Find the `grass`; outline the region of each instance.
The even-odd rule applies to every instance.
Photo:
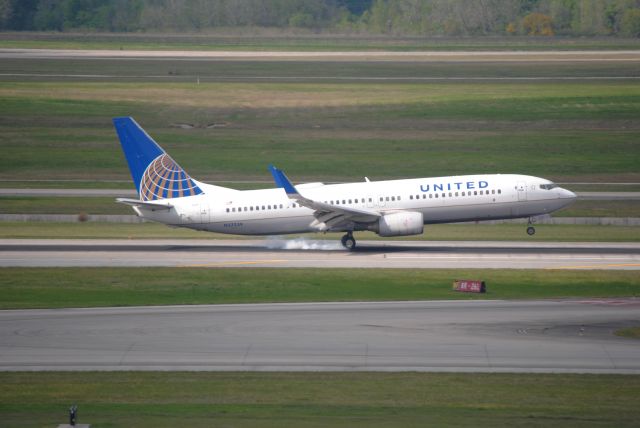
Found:
[[[356,180],[368,175],[374,179],[498,172],[515,172],[547,177],[561,181],[639,181],[640,132],[635,124],[640,105],[638,85],[625,83],[555,84],[546,83],[494,84],[237,84],[141,84],[9,83],[0,83],[0,144],[4,152],[0,162],[0,179],[58,180],[126,180],[129,174],[110,122],[110,117],[131,113],[194,177],[205,180],[253,181],[270,179],[265,168],[270,161],[285,169],[295,181],[319,180],[334,181]],[[197,128],[184,130],[170,127],[176,123],[193,123]],[[224,123],[226,127],[206,129],[210,123]]]
[[[498,50],[502,51],[519,50],[595,50],[638,49],[638,40],[613,37],[588,38],[550,37],[435,37],[428,38],[421,37],[378,35],[362,35],[309,32],[304,30],[251,28],[226,28],[218,31],[213,30],[209,33],[180,33],[176,34],[164,33],[44,33],[10,32],[0,33],[0,47],[7,48],[103,49],[196,50],[259,50],[338,51],[373,50],[407,51],[422,50]]]
[[[0,304],[1,309],[157,305],[289,302],[420,300],[447,299],[530,299],[580,297],[609,297],[640,296],[640,277],[634,271],[566,271],[466,269],[458,270],[437,269],[423,270],[383,269],[261,269],[149,268],[0,268],[0,290],[3,298]],[[478,278],[487,282],[488,293],[473,295],[451,291],[453,279]]]
[[[384,84],[374,83],[241,83],[228,82],[195,84],[191,83],[43,82],[0,82],[0,95],[7,99],[0,109],[3,114],[34,113],[37,109],[48,107],[47,102],[61,109],[54,111],[57,115],[83,112],[88,115],[95,115],[107,107],[124,109],[135,106],[139,103],[178,106],[234,109],[248,107],[252,109],[267,108],[295,108],[317,107],[322,108],[364,106],[404,106],[393,116],[400,117],[429,114],[436,118],[463,118],[515,120],[564,119],[591,119],[595,117],[623,119],[634,118],[633,113],[640,103],[640,91],[634,82],[605,82],[555,82],[409,83]],[[128,103],[123,106],[111,104],[107,102]]]
[[[573,191],[582,192],[636,192],[640,191],[640,183],[574,183],[558,183],[565,187],[571,188]]]
[[[640,217],[640,200],[577,200],[574,204],[564,209],[553,214],[556,217]]]
[[[119,215],[129,215],[133,214],[131,208],[115,202],[115,198],[111,197],[42,197],[20,196],[0,196],[0,214],[14,213],[23,214],[77,214],[81,213],[94,214]]]
[[[618,336],[630,338],[635,339],[640,339],[640,327],[630,327],[632,328],[627,328],[616,331],[615,334]]]
[[[2,76],[5,81],[70,81],[65,75],[72,75],[74,82],[104,81],[169,82],[184,82],[195,83],[199,77],[201,82],[250,81],[302,82],[307,83],[319,80],[325,83],[354,81],[353,79],[374,81],[381,78],[397,83],[404,79],[422,81],[426,78],[500,78],[515,77],[519,78],[582,77],[638,77],[639,71],[635,62],[604,61],[586,64],[569,60],[539,65],[539,61],[534,62],[520,61],[514,63],[479,61],[473,58],[462,66],[456,62],[392,60],[375,62],[344,59],[337,61],[307,58],[296,61],[286,60],[202,60],[184,59],[180,61],[139,59],[135,61],[116,59],[107,61],[88,58],[77,61],[54,59],[23,59],[3,58],[2,70],[15,76]]]
[[[547,374],[455,374],[433,373],[295,373],[119,372],[105,373],[19,372],[0,374],[0,415],[4,426],[28,427],[47,426],[65,422],[67,409],[73,402],[78,404],[78,423],[89,423],[95,428],[122,426],[151,427],[192,426],[275,427],[290,426],[303,427],[464,426],[474,427],[519,426],[572,427],[636,426],[640,415],[637,399],[640,389],[640,376]]]
[[[81,180],[18,180],[8,179],[6,180],[0,180],[0,188],[3,189],[125,189],[129,190],[133,188],[131,180],[109,181],[105,180],[101,181]]]
[[[109,118],[132,114],[194,177],[208,181],[269,181],[266,165],[271,162],[285,169],[294,181],[339,181],[448,175],[475,173],[512,172],[546,177],[558,181],[639,182],[640,144],[640,86],[630,80],[514,81],[475,81],[464,77],[640,77],[636,62],[564,62],[519,63],[487,62],[468,64],[401,61],[364,62],[280,61],[206,61],[40,60],[8,59],[0,64],[1,73],[70,74],[107,74],[99,81],[38,77],[3,77],[0,81],[0,180],[73,180],[77,182],[125,181],[130,178]],[[90,43],[190,43],[207,48],[219,42],[235,48],[247,42],[268,47],[274,40],[286,47],[302,45],[397,44],[457,46],[484,45],[482,41],[365,38],[329,39],[321,37],[253,37],[126,35],[68,35],[0,34],[0,40],[19,42]],[[638,45],[638,41],[554,39],[550,46],[607,46],[613,44]],[[526,39],[490,39],[504,46],[541,44],[549,47],[549,41]],[[462,76],[457,82],[409,82],[397,78]],[[376,81],[339,80],[348,77],[392,78]],[[291,79],[304,76],[322,77],[317,81]],[[177,124],[192,124],[192,129],[179,129]],[[195,76],[202,76],[202,84],[195,84]]]

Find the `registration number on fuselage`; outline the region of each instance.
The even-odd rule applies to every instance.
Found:
[[[243,223],[241,222],[233,222],[229,223],[224,223],[224,228],[233,228],[242,227],[243,225]]]

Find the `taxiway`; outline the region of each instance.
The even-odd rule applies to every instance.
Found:
[[[640,320],[640,302],[636,299],[557,301],[440,301],[361,303],[270,304],[0,311],[0,370],[208,370],[281,371],[320,370],[343,371],[468,371],[493,372],[640,373],[640,347],[635,340],[614,336],[614,330],[637,324]]]

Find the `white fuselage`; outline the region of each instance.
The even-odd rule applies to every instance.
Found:
[[[340,207],[360,208],[379,212],[383,215],[398,212],[422,212],[425,224],[489,220],[528,217],[547,214],[570,204],[576,198],[574,193],[551,184],[548,180],[527,175],[493,174],[410,179],[326,185],[319,183],[304,184],[296,186],[307,198]],[[153,210],[141,207],[136,208],[137,213],[147,219],[171,225],[222,233],[244,235],[270,235],[319,231],[312,210],[299,205],[289,198],[282,188],[259,190],[239,191],[212,186],[197,182],[205,194],[166,200],[174,207],[168,210]],[[348,227],[343,227],[331,231],[367,230],[367,226],[355,224]]]

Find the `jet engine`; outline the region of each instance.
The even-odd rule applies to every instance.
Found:
[[[424,229],[424,225],[423,214],[418,212],[398,212],[386,214],[380,218],[377,224],[372,225],[370,229],[383,237],[415,235],[422,234]]]

